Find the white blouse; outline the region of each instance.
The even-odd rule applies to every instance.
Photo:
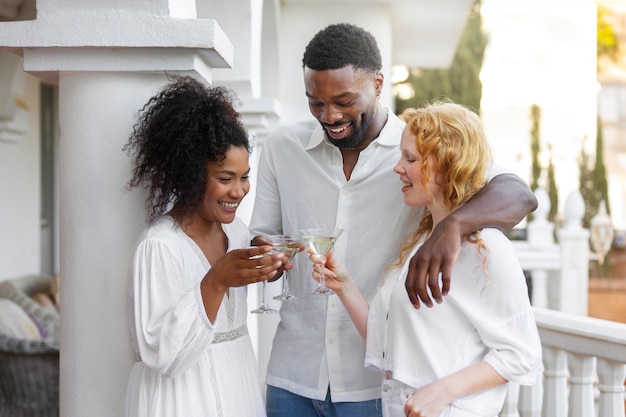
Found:
[[[126,417],[189,416],[234,416],[265,417],[265,411],[256,359],[246,325],[248,312],[246,287],[232,288],[224,298],[213,325],[207,318],[200,291],[200,282],[211,267],[200,248],[185,234],[171,217],[165,216],[144,231],[137,247],[132,266],[130,296],[130,327],[134,349],[139,358],[132,368],[127,390]],[[237,218],[233,223],[223,225],[229,244],[228,250],[249,246],[250,239],[248,228]]]
[[[404,285],[410,259],[420,246],[414,248],[404,265],[389,272],[381,289],[372,302],[368,317],[365,366],[393,372],[393,378],[413,387],[417,388],[484,360],[507,380],[524,385],[535,384],[541,369],[541,345],[529,298],[525,279],[511,242],[497,229],[483,229],[481,236],[489,251],[487,264],[483,266],[483,256],[477,252],[477,245],[467,242],[463,243],[460,256],[453,268],[450,292],[442,304],[415,309],[410,302]],[[481,415],[497,415],[501,408],[506,394],[506,384],[474,395],[461,398],[453,403],[456,407]]]

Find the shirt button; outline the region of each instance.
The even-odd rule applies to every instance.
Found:
[[[337,307],[337,303],[334,301],[332,302],[330,303],[332,304],[330,304],[332,308],[336,308]]]
[[[334,338],[330,338],[328,341],[329,346],[330,345],[334,345],[335,341]]]

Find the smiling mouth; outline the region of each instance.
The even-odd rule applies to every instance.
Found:
[[[326,128],[333,133],[338,134],[346,130],[349,126],[350,125],[346,125],[343,127],[334,129],[329,127]]]
[[[228,209],[234,209],[238,207],[239,203],[232,203],[220,201],[219,204],[221,206]]]

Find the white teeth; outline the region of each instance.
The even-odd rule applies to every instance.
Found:
[[[238,207],[238,204],[240,203],[234,203],[220,202],[219,204],[226,208],[230,209]]]
[[[403,187],[409,187],[413,185],[410,183],[402,182]]]
[[[338,129],[328,129],[332,132],[335,133],[339,133],[347,129],[348,127],[347,125],[342,128]]]

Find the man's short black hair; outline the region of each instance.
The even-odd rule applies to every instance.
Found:
[[[382,67],[380,52],[375,39],[370,33],[361,28],[351,24],[341,23],[327,26],[316,34],[306,47],[302,61],[304,67],[322,71],[332,69],[339,69],[351,64],[355,68],[377,73]]]

